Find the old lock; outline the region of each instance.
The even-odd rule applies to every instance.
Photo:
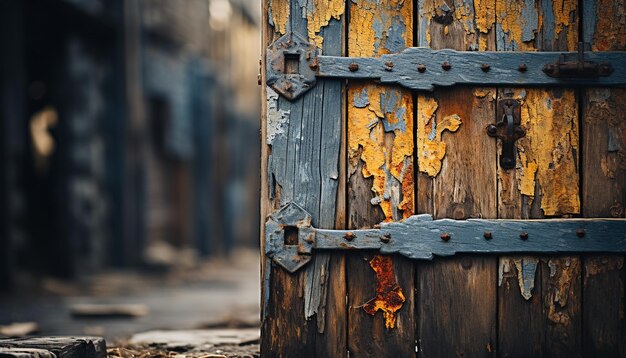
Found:
[[[487,128],[487,134],[491,137],[500,138],[502,147],[499,162],[501,168],[507,170],[515,168],[516,164],[516,149],[515,142],[526,135],[525,129],[521,127],[520,102],[514,99],[504,99],[498,101],[497,108],[497,117],[499,120],[494,124],[490,124]]]

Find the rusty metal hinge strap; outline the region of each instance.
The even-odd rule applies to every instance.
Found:
[[[288,33],[280,38],[268,48],[266,66],[267,84],[283,96],[291,100],[297,98],[314,86],[318,78],[364,79],[375,80],[382,84],[392,84],[418,91],[431,91],[438,86],[468,85],[483,86],[566,86],[626,86],[626,52],[507,52],[436,50],[420,47],[408,48],[399,53],[383,55],[379,57],[344,57],[319,55],[317,49],[298,34]]]
[[[478,254],[519,254],[523,253],[538,254],[583,253],[626,253],[626,219],[557,219],[535,220],[493,220],[479,219],[457,220],[447,219],[435,220],[429,215],[415,215],[401,222],[383,223],[380,228],[363,230],[330,230],[318,229],[311,226],[311,215],[295,203],[289,203],[271,215],[266,222],[265,233],[265,255],[290,272],[294,272],[309,262],[315,250],[376,250],[384,254],[399,254],[411,259],[430,260],[435,256],[452,256],[459,253]]]

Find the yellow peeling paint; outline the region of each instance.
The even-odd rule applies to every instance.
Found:
[[[313,2],[312,11],[307,11],[308,35],[310,42],[316,44],[317,47],[321,49],[323,44],[323,36],[318,35],[321,30],[321,28],[327,26],[332,18],[339,20],[345,9],[345,0],[308,0]]]
[[[523,17],[522,6],[525,6],[525,3],[521,2],[506,0],[496,0],[497,16],[502,28],[502,31],[507,34],[508,42],[515,42],[517,45],[517,51],[531,51],[535,50],[533,41],[525,42],[522,40],[523,36],[523,27],[527,20]],[[541,24],[541,18],[538,23]],[[539,29],[535,29],[537,32]]]
[[[577,47],[578,37],[578,33],[577,29],[578,25],[577,17],[575,14],[577,10],[578,2],[574,0],[553,0],[553,9],[555,25],[555,32],[557,36],[564,30],[570,29],[567,32],[567,42],[569,50],[575,50]]]
[[[495,21],[496,6],[494,2],[490,0],[474,0],[475,17],[475,21],[476,27],[480,32],[485,34],[490,31]]]
[[[387,221],[393,221],[394,208],[402,211],[402,219],[412,215],[414,211],[413,206],[414,189],[412,157],[413,153],[413,104],[411,92],[388,86],[382,87],[371,84],[353,83],[348,91],[348,157],[351,168],[350,175],[357,175],[354,171],[359,160],[363,162],[361,174],[366,178],[373,178],[372,192],[375,199],[371,203],[380,205]],[[399,30],[398,21],[403,23],[405,31],[402,35],[406,46],[412,46],[412,2],[401,0],[386,0],[382,1],[361,1],[350,3],[350,18],[348,42],[348,56],[378,56],[389,53],[387,31],[395,26]],[[380,102],[381,94],[389,95],[389,91],[397,92],[398,100],[395,108],[385,110]],[[369,103],[361,109],[354,106],[355,96],[367,95]],[[403,124],[400,128],[386,133],[383,123],[384,119],[390,124]],[[390,188],[395,184],[389,181],[398,181],[400,193],[390,192]],[[380,24],[375,27],[385,30],[381,33],[376,34],[374,23]],[[402,114],[399,119],[396,114]],[[401,194],[400,198],[393,199]]]
[[[626,25],[626,1],[624,0],[598,0],[596,5],[597,13],[595,15],[597,20],[595,30],[593,33],[593,42],[592,49],[595,51],[622,50],[626,49]],[[612,16],[605,16],[608,12]]]
[[[457,131],[462,122],[460,117],[455,114],[445,117],[437,124],[435,114],[438,107],[436,100],[432,97],[418,96],[418,103],[419,112],[418,117],[418,149],[417,153],[418,161],[418,167],[420,171],[434,177],[440,172],[443,158],[446,152],[446,144],[441,137],[442,133],[446,130],[453,132]]]
[[[274,30],[282,35],[286,34],[286,29],[290,11],[290,1],[280,0],[270,0],[269,7],[271,11],[272,21],[274,24]]]
[[[575,214],[580,213],[579,188],[577,167],[578,143],[578,111],[575,94],[572,90],[566,90],[560,98],[552,98],[546,95],[545,91],[534,89],[525,90],[525,96],[521,110],[521,124],[526,130],[526,136],[517,141],[519,162],[518,166],[519,184],[519,189],[522,194],[534,199],[536,195],[535,190],[535,181],[538,181],[541,193],[541,207],[545,216]],[[523,90],[518,90],[518,98],[522,98]]]

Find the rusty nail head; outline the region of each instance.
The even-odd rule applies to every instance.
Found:
[[[385,70],[390,71],[394,67],[394,63],[392,62],[385,62]]]
[[[441,234],[440,237],[443,241],[447,241],[450,240],[451,237],[449,233],[445,232]]]
[[[418,72],[423,73],[426,71],[426,66],[423,64],[419,64],[417,67]]]
[[[382,234],[384,235],[380,237],[380,241],[384,243],[389,243],[391,238],[391,235],[388,233],[384,233],[386,234]]]
[[[493,239],[492,238],[492,233],[488,231],[485,231],[483,235],[483,237],[487,240]]]
[[[447,61],[446,61],[442,63],[442,69],[445,69],[443,70],[447,71],[451,69],[451,64]]]
[[[518,70],[521,72],[526,72],[527,70],[527,65],[523,63],[519,65]]]
[[[523,232],[519,234],[520,238],[520,239],[525,240],[527,240],[529,236],[527,232]]]
[[[355,234],[351,232],[348,232],[343,236],[345,240],[350,241],[352,241],[356,236]]]
[[[493,136],[495,136],[497,133],[497,126],[493,124],[491,124],[487,127],[487,131],[488,135]]]
[[[481,66],[481,70],[484,72],[488,72],[490,69],[490,65],[486,63],[483,63]]]
[[[353,72],[358,71],[359,67],[359,65],[358,64],[353,62],[354,63],[350,63],[348,67],[351,72]]]
[[[584,228],[579,228],[578,230],[577,228],[576,235],[581,238],[585,236],[586,234],[586,232]]]

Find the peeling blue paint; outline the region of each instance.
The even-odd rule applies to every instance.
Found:
[[[399,52],[406,48],[405,36],[406,32],[406,26],[402,17],[398,15],[392,17],[391,26],[387,31],[386,36],[386,47],[390,52],[394,53]]]
[[[357,108],[364,108],[370,104],[369,100],[367,90],[366,88],[363,88],[361,92],[355,95],[354,102],[353,100],[353,105]]]
[[[523,297],[528,301],[532,296],[532,290],[535,284],[535,276],[538,260],[537,258],[529,257],[525,257],[521,259],[521,272],[517,273],[522,275],[522,279],[519,280],[520,284],[520,290]]]
[[[390,89],[380,94],[380,101],[381,109],[385,116],[382,120],[383,125],[386,132],[391,132],[396,130],[400,130],[402,132],[406,132],[406,123],[403,119],[407,109],[400,105],[400,95],[397,90]],[[392,123],[388,121],[387,116],[388,113],[394,113],[397,121],[397,123]]]
[[[525,0],[521,10],[522,17],[520,18],[524,20],[524,25],[522,29],[522,41],[527,42],[534,40],[538,27],[539,21],[539,17],[538,12],[536,8],[534,0]]]

